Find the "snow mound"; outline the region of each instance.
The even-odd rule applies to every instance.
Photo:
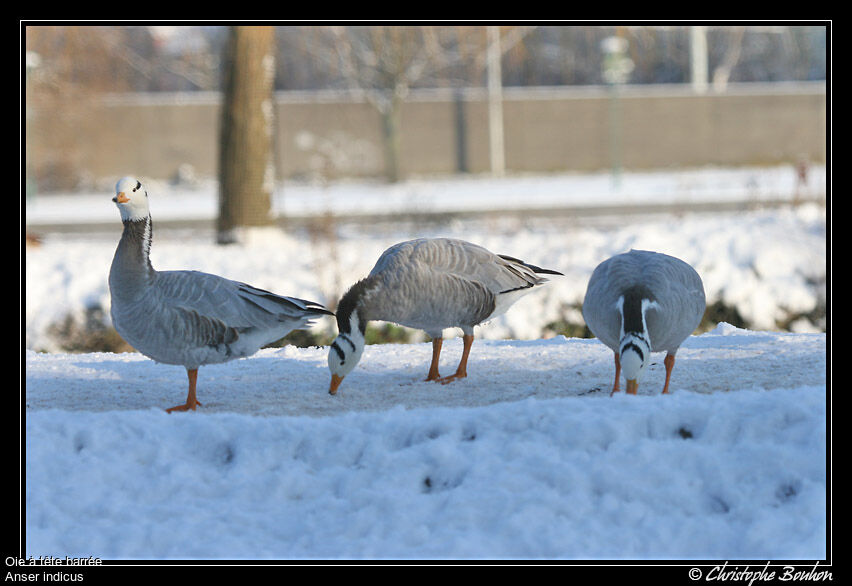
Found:
[[[137,354],[26,354],[26,555],[91,556],[114,559],[823,559],[826,554],[826,430],[825,335],[752,332],[720,324],[714,331],[688,339],[678,356],[669,397],[660,395],[663,372],[660,358],[640,385],[640,396],[610,395],[613,355],[597,340],[476,341],[467,378],[447,386],[421,382],[428,366],[430,344],[371,346],[336,396],[329,396],[325,350],[290,347],[199,370],[199,397],[205,406],[194,413],[168,415],[161,409],[181,401],[187,388],[182,368],[158,365]],[[462,347],[458,339],[445,343],[447,366],[453,366]]]

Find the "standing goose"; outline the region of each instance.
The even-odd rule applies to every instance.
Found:
[[[594,271],[589,282],[582,309],[585,321],[593,334],[614,351],[616,372],[612,393],[618,392],[622,367],[627,381],[626,393],[636,394],[639,378],[647,365],[652,351],[666,351],[665,363],[666,371],[665,384],[662,392],[667,393],[677,350],[681,344],[697,327],[705,311],[705,295],[701,278],[690,265],[674,257],[650,251],[632,250],[605,260]]]
[[[342,380],[358,363],[365,346],[364,332],[368,321],[381,320],[423,330],[432,338],[432,359],[427,379],[444,383],[467,376],[466,366],[473,339],[473,328],[484,321],[502,314],[519,298],[548,280],[537,274],[563,274],[556,271],[540,268],[511,257],[495,254],[478,245],[455,239],[438,238],[411,240],[394,245],[383,253],[368,276],[355,284],[342,296],[337,308],[338,336],[330,346],[328,362],[332,377],[329,392],[335,394]],[[455,374],[441,378],[438,371],[443,328],[460,327],[463,332],[463,353]]]
[[[246,284],[198,271],[155,271],[148,257],[153,233],[146,189],[137,179],[126,177],[117,182],[114,200],[119,210],[124,227],[110,270],[111,317],[116,331],[135,349],[157,362],[184,366],[188,372],[189,388],[185,404],[169,408],[168,412],[192,410],[201,404],[196,397],[197,368],[202,365],[219,363],[253,354],[264,345],[280,339],[292,330],[307,327],[311,319],[325,314],[334,315],[315,302],[280,296]]]

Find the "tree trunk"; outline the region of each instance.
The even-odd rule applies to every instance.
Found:
[[[487,26],[488,39],[487,56],[487,81],[488,97],[490,161],[491,173],[496,176],[503,176],[505,171],[504,133],[503,114],[502,80],[500,34],[499,26]]]
[[[382,124],[383,144],[385,168],[385,178],[390,183],[395,183],[399,181],[401,177],[400,165],[399,161],[400,155],[400,124],[402,100],[394,94],[390,97],[388,105],[383,109],[379,108]]]
[[[270,211],[274,177],[272,153],[274,61],[274,28],[270,26],[235,26],[230,28],[223,64],[223,98],[219,152],[219,215],[217,225],[217,243],[224,244],[238,241],[239,228],[272,224]]]

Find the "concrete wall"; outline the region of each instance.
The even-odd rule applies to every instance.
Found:
[[[791,162],[803,157],[816,162],[826,161],[826,87],[824,83],[806,84],[762,84],[731,86],[725,94],[695,95],[682,86],[625,86],[615,99],[608,88],[507,89],[504,93],[505,154],[507,172],[558,172],[608,169],[616,157],[626,170],[711,165],[747,165]],[[199,176],[216,176],[219,102],[216,94],[119,97],[90,105],[76,114],[71,139],[55,140],[56,125],[49,114],[35,110],[27,116],[28,161],[38,177],[45,162],[72,156],[73,171],[95,178],[132,174],[164,179],[171,177],[182,163],[192,165]],[[383,168],[380,115],[366,102],[323,93],[277,94],[275,152],[279,179],[301,177],[381,176]],[[459,120],[464,128],[465,159],[469,172],[488,172],[489,164],[487,101],[482,89],[463,92],[462,119],[452,91],[414,91],[404,105],[402,115],[401,167],[404,175],[455,173],[459,165]]]

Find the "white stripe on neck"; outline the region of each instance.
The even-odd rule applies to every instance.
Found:
[[[645,314],[648,309],[660,309],[658,302],[645,298],[641,299],[641,318],[643,331],[641,333],[648,342],[651,342],[648,334],[646,318]],[[620,333],[620,338],[625,337],[624,324],[624,313],[623,309],[624,301],[624,295],[620,295],[615,304],[621,318]]]

